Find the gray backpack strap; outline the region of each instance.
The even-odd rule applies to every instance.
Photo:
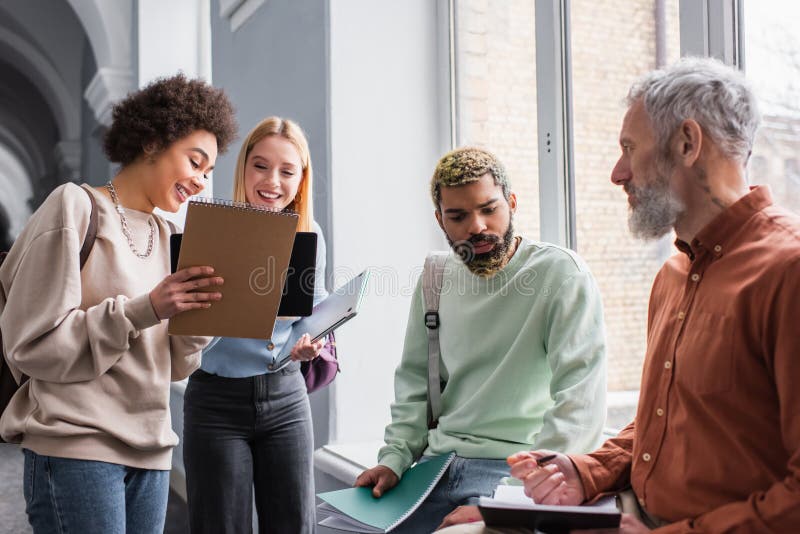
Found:
[[[428,335],[428,391],[427,420],[429,429],[436,428],[441,411],[441,386],[439,330],[440,322],[438,310],[443,280],[444,268],[448,253],[435,252],[430,254],[425,261],[423,275],[423,293],[425,312],[424,320]]]

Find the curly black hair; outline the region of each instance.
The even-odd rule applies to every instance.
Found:
[[[113,107],[113,123],[104,136],[104,150],[110,161],[126,166],[144,154],[145,150],[159,152],[178,140],[197,130],[205,130],[216,136],[218,153],[223,153],[234,138],[238,128],[233,107],[223,90],[215,88],[200,79],[187,79],[183,73],[174,76],[157,79],[138,91],[133,92]]]

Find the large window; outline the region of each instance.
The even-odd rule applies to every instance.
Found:
[[[520,203],[516,218],[517,232],[533,239],[545,238],[565,244],[563,228],[574,229],[577,252],[588,262],[603,295],[608,344],[609,427],[621,427],[634,415],[646,346],[647,306],[654,277],[666,258],[675,253],[672,235],[649,243],[632,238],[627,226],[628,210],[625,193],[610,182],[610,173],[619,156],[618,135],[626,108],[624,99],[631,84],[643,73],[678,60],[682,47],[687,53],[732,56],[738,51],[733,24],[739,3],[710,0],[569,0],[438,0],[435,4],[449,15],[437,17],[436,39],[425,34],[422,26],[411,24],[421,32],[413,42],[421,60],[436,58],[434,69],[446,69],[450,84],[438,82],[436,103],[453,111],[452,124],[436,115],[430,106],[409,106],[403,113],[428,127],[419,130],[454,132],[453,145],[477,144],[493,150],[505,162]],[[800,71],[800,42],[787,23],[800,19],[800,3],[776,0],[765,7],[748,1],[745,26],[748,74],[760,92],[765,121],[749,167],[752,181],[770,183],[779,202],[800,211]],[[407,305],[396,298],[393,320],[368,326],[366,317],[355,326],[364,354],[390,338],[391,356],[376,361],[370,357],[351,365],[359,379],[343,377],[336,387],[350,396],[369,425],[338,421],[344,440],[377,435],[353,427],[377,428],[376,420],[387,421],[386,401],[391,395],[388,377],[397,361]],[[431,241],[442,237],[434,227],[435,236],[413,235],[384,263],[394,265],[415,257],[414,274]],[[420,211],[415,220],[430,220],[423,182],[409,185],[405,204]],[[404,62],[376,59],[376,65],[388,64],[401,80],[412,73],[422,81],[433,78],[417,65]],[[366,368],[376,379],[370,407],[362,406],[363,389],[353,389]],[[384,113],[394,113],[398,103],[409,99],[401,92]],[[455,47],[443,46],[451,62],[441,60],[442,50],[433,49],[444,40]],[[352,162],[360,162],[365,151],[355,142]],[[338,254],[356,254],[339,241],[333,244]],[[363,2],[378,13],[393,4]],[[416,175],[426,177],[436,158],[432,157]],[[400,9],[385,19],[387,27],[397,24]],[[363,108],[360,94],[351,107],[354,112]],[[335,161],[343,161],[341,146],[335,146]],[[565,122],[571,122],[571,135],[563,135]],[[379,38],[388,30],[373,25]],[[574,198],[574,214],[564,207]],[[419,9],[429,9],[432,4],[417,2]],[[569,54],[561,52],[568,36]],[[360,67],[348,75],[348,79],[364,70]],[[337,144],[348,136],[334,135]]]
[[[619,6],[590,0],[573,0],[570,5],[571,71],[573,86],[573,148],[577,249],[590,265],[603,295],[608,336],[610,408],[609,425],[620,426],[633,416],[644,354],[648,296],[655,273],[672,250],[671,237],[647,244],[632,238],[627,227],[626,196],[608,180],[619,153],[617,135],[626,109],[623,99],[631,83],[641,74],[680,57],[678,0],[634,0]],[[505,161],[521,205],[516,220],[518,233],[537,239],[540,235],[539,180],[559,180],[558,176],[539,176],[537,139],[536,46],[552,46],[552,43],[536,43],[534,3],[527,0],[455,0],[456,144],[477,144],[489,147]]]
[[[767,184],[771,187],[776,203],[800,213],[800,36],[797,32],[796,22],[800,20],[800,4],[792,0],[775,0],[769,3],[747,2],[745,14],[745,67],[747,75],[757,92],[763,119],[750,160],[748,176],[752,184]]]
[[[454,0],[456,99],[456,145],[478,145],[492,150],[505,164],[519,203],[515,224],[517,233],[532,239],[539,238],[539,193],[538,188],[534,3],[528,0]]]
[[[607,335],[609,364],[608,381],[610,396],[609,425],[616,427],[626,424],[632,416],[636,395],[622,395],[613,393],[639,390],[645,344],[648,297],[654,276],[666,257],[671,253],[672,239],[668,238],[653,242],[636,241],[629,233],[627,223],[628,212],[626,195],[610,181],[611,171],[620,154],[618,136],[626,108],[624,98],[632,82],[640,75],[663,63],[670,63],[679,57],[678,0],[665,1],[663,10],[656,11],[653,0],[636,0],[619,5],[613,9],[605,2],[590,0],[574,0],[571,5],[571,24],[574,142],[574,161],[577,250],[590,266],[603,295]]]

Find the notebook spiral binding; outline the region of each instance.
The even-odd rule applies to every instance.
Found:
[[[433,483],[428,486],[425,491],[406,512],[386,529],[387,532],[391,531],[399,525],[418,509],[421,504],[430,494],[441,479],[445,472],[449,467],[456,455],[456,452],[449,452],[447,460],[437,473]]]
[[[227,199],[207,197],[197,197],[189,201],[189,204],[193,204],[205,206],[223,206],[241,210],[273,213],[279,215],[294,217],[298,217],[297,213],[291,210],[283,210],[254,205],[244,202],[239,202]]]

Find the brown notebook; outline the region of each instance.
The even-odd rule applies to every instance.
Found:
[[[177,269],[205,264],[214,267],[215,273],[225,279],[221,287],[222,299],[206,309],[191,310],[180,313],[170,319],[168,333],[175,335],[199,335],[267,339],[271,337],[281,298],[294,240],[298,219],[296,214],[271,211],[246,204],[214,199],[197,199],[189,202]]]

